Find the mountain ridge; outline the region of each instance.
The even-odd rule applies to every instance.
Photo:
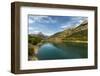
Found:
[[[74,28],[70,28],[65,30],[61,32],[59,32],[53,35],[48,38],[48,41],[53,42],[67,42],[69,41],[74,42],[72,41],[76,42],[80,42],[84,41],[87,42],[88,38],[87,40],[88,28],[88,21],[86,20],[84,21],[78,26]]]

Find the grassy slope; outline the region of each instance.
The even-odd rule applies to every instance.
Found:
[[[88,38],[87,35],[88,37],[88,32],[87,25],[89,24],[85,23],[87,24],[82,24],[77,27],[73,29],[65,30],[61,32],[59,32],[55,34],[48,38],[48,41],[55,42],[60,42],[73,41],[83,42],[87,42]]]
[[[84,30],[82,31],[81,31],[74,33],[71,35],[64,38],[65,42],[67,40],[76,40],[83,41],[87,41],[88,40],[87,35],[88,37],[87,32],[89,30]]]

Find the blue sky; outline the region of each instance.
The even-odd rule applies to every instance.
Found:
[[[73,16],[44,16],[40,15],[42,16],[36,15],[29,15],[28,18],[28,25],[29,23],[28,31],[29,29],[28,33],[31,34],[36,34],[40,32],[42,32],[44,34],[49,36],[61,31],[63,31],[63,30],[68,28],[75,27],[77,26],[85,20],[87,19],[87,17]]]

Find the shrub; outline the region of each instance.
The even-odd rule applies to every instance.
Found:
[[[41,43],[42,38],[34,36],[30,36],[29,34],[28,41],[28,42],[34,45],[37,45],[40,41]]]

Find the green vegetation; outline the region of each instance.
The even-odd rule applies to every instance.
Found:
[[[37,36],[33,36],[29,35],[28,38],[28,43],[30,43],[34,45],[36,45],[41,42],[42,38]]]
[[[28,53],[29,59],[27,60],[37,60],[36,56],[36,52],[38,48],[38,47],[37,43],[38,45],[43,39],[41,37],[37,36],[28,35]]]
[[[54,43],[59,43],[62,44],[58,46],[58,45],[56,46],[61,47],[66,45],[63,45],[63,43],[67,43],[65,44],[67,45],[71,44],[72,47],[72,43],[74,45],[78,44],[83,46],[81,43],[86,43],[84,46],[87,46],[88,36],[88,26],[87,28],[88,24],[89,23],[83,23],[85,24],[81,24],[77,27],[76,27],[69,29],[68,28],[63,31],[53,34],[55,35],[49,36],[49,37],[44,35],[41,33],[33,35],[28,35],[28,50],[29,60],[37,60],[36,54],[39,48],[43,43],[50,42],[54,44],[55,46],[56,44]]]
[[[29,56],[33,56],[35,53],[34,54],[34,49],[32,45],[30,44],[28,44],[28,52],[29,50],[28,54]]]
[[[67,36],[63,39],[67,41],[70,40],[74,40],[83,41],[87,41],[89,39],[87,38],[88,34],[87,36],[88,32],[87,34],[88,30],[82,30],[84,31],[80,31],[72,34],[73,35]]]

